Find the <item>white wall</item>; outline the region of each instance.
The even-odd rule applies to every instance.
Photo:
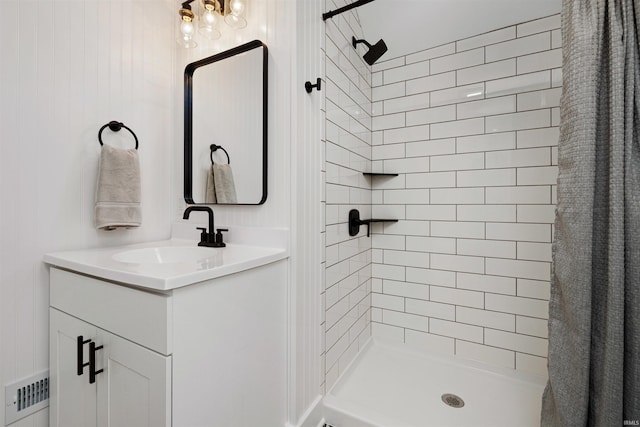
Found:
[[[48,367],[48,271],[40,260],[45,252],[121,244],[129,242],[167,238],[170,231],[170,189],[172,184],[170,152],[175,120],[174,101],[175,89],[173,28],[176,14],[173,1],[139,0],[96,2],[61,0],[3,0],[0,4],[0,184],[0,401],[4,402],[4,384]],[[111,120],[122,121],[136,132],[140,141],[143,225],[136,230],[96,231],[93,226],[94,193],[100,147],[96,137],[99,128]],[[16,424],[20,426],[47,426],[47,410]],[[103,138],[116,144],[117,137],[106,130]],[[4,422],[3,407],[0,418]]]
[[[546,374],[547,326],[552,234],[556,196],[557,148],[562,57],[559,14],[547,18],[523,23],[376,64],[373,68],[373,170],[400,173],[396,178],[378,178],[373,184],[373,216],[399,218],[400,222],[377,227],[373,242],[372,335],[506,367]]]
[[[324,350],[322,355],[324,368],[325,390],[329,389],[362,347],[370,335],[371,249],[371,239],[366,236],[366,227],[362,227],[360,233],[352,238],[348,233],[348,214],[351,209],[358,209],[363,219],[371,217],[371,195],[369,179],[362,175],[371,168],[371,69],[362,59],[360,50],[356,51],[351,45],[351,36],[362,37],[362,29],[359,23],[356,9],[326,20],[325,61],[326,86],[323,90],[326,96],[325,147],[325,196],[324,200],[325,218],[325,287],[323,295],[325,317],[323,325],[325,332]],[[335,2],[327,1],[327,11],[344,5],[344,1]]]
[[[324,106],[324,90],[307,93],[305,89],[306,82],[324,78],[325,46],[325,25],[321,18],[324,7],[324,0],[296,0],[296,43],[293,61],[296,71],[293,79],[292,120],[294,126],[291,149],[293,185],[291,204],[296,213],[291,218],[292,241],[291,250],[294,265],[290,279],[292,283],[290,298],[290,303],[293,326],[290,331],[292,350],[290,364],[294,375],[290,375],[290,425],[316,426],[320,420],[322,408],[318,405],[324,393],[324,367],[320,365],[324,339],[323,318],[321,299],[324,287],[324,207],[323,203],[324,185],[324,149],[323,138],[325,121]],[[321,86],[326,89],[326,80],[322,80]]]

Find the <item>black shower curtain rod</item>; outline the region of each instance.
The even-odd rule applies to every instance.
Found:
[[[330,18],[334,16],[342,13],[352,9],[374,1],[375,0],[358,0],[358,1],[335,10],[324,13],[323,13],[322,17],[325,21]]]

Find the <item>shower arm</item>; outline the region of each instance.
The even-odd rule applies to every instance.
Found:
[[[323,21],[325,21],[330,18],[334,16],[342,13],[352,9],[374,1],[375,0],[358,0],[358,1],[329,12],[323,13],[322,17]]]
[[[363,39],[358,40],[354,37],[352,37],[352,44],[354,48],[356,48],[358,43],[364,43],[370,50],[372,47],[372,45],[370,43]]]

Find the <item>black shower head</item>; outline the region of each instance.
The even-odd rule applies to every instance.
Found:
[[[374,45],[372,45],[365,40],[358,40],[354,37],[352,37],[352,44],[355,49],[358,43],[363,43],[369,48],[368,52],[364,54],[363,58],[369,65],[373,65],[388,49],[384,41],[381,39]]]

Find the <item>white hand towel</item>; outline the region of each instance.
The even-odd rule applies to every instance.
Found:
[[[213,164],[208,170],[207,175],[207,179],[205,195],[205,204],[213,204],[217,203],[217,200],[215,190],[215,182],[214,177]]]
[[[136,149],[119,149],[103,144],[100,159],[95,204],[95,225],[97,229],[106,230],[113,230],[117,228],[129,228],[141,226],[141,194],[140,171],[138,154]]]
[[[213,170],[215,185],[215,191],[218,204],[232,204],[237,203],[237,199],[235,187],[232,170],[229,164],[213,164]]]

